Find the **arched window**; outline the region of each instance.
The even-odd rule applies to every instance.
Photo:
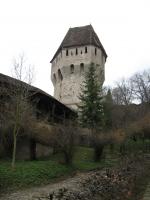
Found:
[[[85,47],[85,53],[87,53],[87,47]]]
[[[74,65],[72,63],[70,66],[70,72],[71,74],[74,73]]]
[[[56,84],[56,76],[54,72],[53,76],[54,84]]]
[[[84,71],[84,63],[81,63],[80,66],[80,73],[83,73]]]
[[[61,82],[63,79],[63,77],[60,69],[58,69],[58,78]]]
[[[95,55],[97,55],[97,48],[95,48]]]
[[[76,55],[78,55],[78,49],[76,47]]]
[[[68,56],[69,55],[68,48],[66,51],[66,56]]]

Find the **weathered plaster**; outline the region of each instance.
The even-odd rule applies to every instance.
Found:
[[[105,77],[104,67],[105,65],[105,58],[101,49],[91,45],[90,45],[88,46],[87,47],[87,53],[85,53],[85,46],[69,48],[68,49],[68,56],[66,56],[66,51],[67,49],[62,49],[62,50],[53,61],[52,63],[51,74],[51,79],[53,83],[54,87],[54,97],[63,103],[75,109],[77,109],[76,105],[80,103],[80,102],[79,98],[78,98],[81,91],[81,85],[83,82],[84,73],[87,72],[89,67],[91,63],[95,63],[96,70],[100,83],[103,84]],[[82,62],[84,65],[84,72],[81,72],[81,68],[80,66]],[[73,73],[71,73],[71,65],[74,65],[74,69]],[[76,56],[76,48],[78,49],[78,53]],[[97,52],[95,56],[95,47],[97,50],[96,49]]]

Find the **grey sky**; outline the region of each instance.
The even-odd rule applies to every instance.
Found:
[[[11,75],[11,68],[13,58],[18,56],[19,53],[24,52],[29,62],[35,66],[36,76],[34,85],[52,94],[53,94],[53,87],[50,80],[50,71],[51,67],[49,62],[53,56],[63,38],[70,27],[86,25],[91,23],[99,37],[108,55],[108,58],[106,64],[106,80],[105,84],[110,84],[122,77],[127,77],[131,75],[135,72],[143,69],[150,68],[150,0],[74,0],[0,0],[0,72],[6,74]]]

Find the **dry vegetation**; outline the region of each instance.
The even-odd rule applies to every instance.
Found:
[[[13,151],[13,159],[12,164],[14,168],[16,150],[17,142],[18,138],[24,139],[25,136],[36,143],[39,143],[53,148],[55,154],[61,154],[63,157],[63,162],[61,157],[59,164],[73,165],[75,150],[77,146],[81,145],[91,147],[97,152],[92,151],[93,155],[101,155],[100,159],[104,158],[103,150],[110,148],[110,151],[115,153],[118,157],[123,157],[127,156],[127,160],[130,154],[135,155],[143,153],[149,153],[150,149],[150,96],[149,98],[150,90],[150,77],[149,72],[138,73],[128,80],[123,80],[119,83],[116,86],[111,92],[111,96],[105,106],[109,109],[105,110],[109,113],[104,113],[104,116],[107,116],[105,128],[101,130],[92,130],[94,134],[91,134],[91,130],[89,129],[79,127],[78,123],[74,121],[63,119],[61,124],[49,123],[47,119],[37,119],[36,117],[34,108],[28,100],[28,91],[24,90],[20,94],[20,87],[12,93],[8,92],[7,87],[1,86],[0,94],[1,98],[4,94],[8,102],[0,101],[0,138],[1,136],[0,145],[0,151],[8,151],[11,156]],[[109,174],[112,176],[116,176],[116,184],[118,188],[125,182],[120,182],[118,173],[117,175]],[[36,152],[33,147],[31,158],[36,158]],[[130,181],[134,176],[134,174],[128,174],[131,176],[125,180]],[[139,105],[132,104],[135,99],[139,101]],[[131,160],[128,167],[134,167]],[[108,193],[112,195],[114,189]],[[98,159],[94,157],[94,161]],[[133,187],[133,183],[131,183],[131,187]],[[127,188],[129,193],[130,192],[129,188]],[[110,180],[112,180],[110,176]]]

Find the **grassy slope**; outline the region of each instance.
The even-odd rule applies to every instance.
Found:
[[[46,184],[51,182],[55,180],[59,177],[70,175],[77,170],[80,171],[85,171],[114,165],[116,163],[116,159],[108,158],[98,163],[94,163],[92,160],[93,150],[90,148],[88,148],[78,147],[74,159],[73,165],[72,167],[68,167],[64,165],[59,163],[59,161],[61,157],[61,155],[56,155],[50,158],[50,160],[32,161],[17,161],[15,170],[12,170],[10,166],[10,161],[0,161],[0,190],[12,189],[19,188],[28,187],[38,185]]]

